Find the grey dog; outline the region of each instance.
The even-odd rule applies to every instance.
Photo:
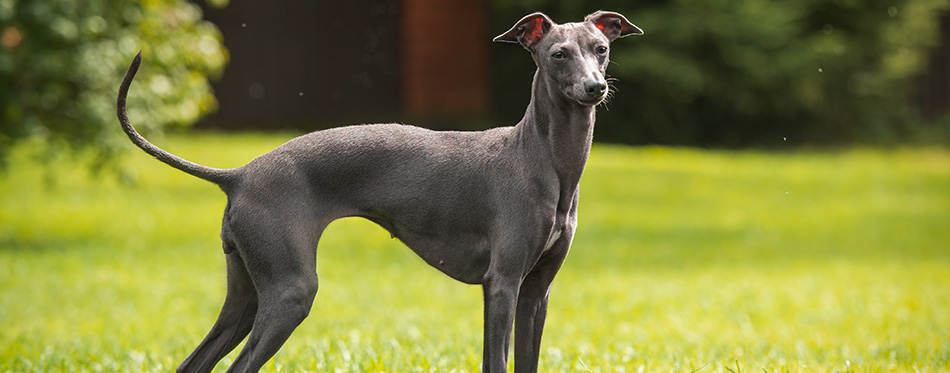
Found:
[[[550,286],[569,251],[577,223],[579,184],[591,147],[596,108],[610,94],[606,77],[610,43],[617,38],[643,32],[619,13],[598,11],[575,23],[557,24],[541,12],[527,15],[493,41],[520,44],[530,52],[537,66],[526,114],[517,125],[478,132],[433,131],[406,125],[390,124],[360,125],[324,130],[297,137],[241,167],[221,170],[191,163],[151,144],[133,129],[126,112],[126,95],[141,61],[141,52],[133,61],[120,87],[116,110],[124,131],[135,145],[170,166],[218,185],[228,196],[220,234],[227,263],[227,295],[219,317],[206,337],[177,369],[184,372],[207,372],[250,333],[249,339],[228,372],[253,372],[262,368],[309,313],[318,288],[316,249],[320,236],[329,223],[343,217],[361,216],[383,227],[417,253],[427,263],[460,282],[483,286],[484,306],[483,371],[506,372],[512,324],[515,328],[515,369],[519,372],[536,372]]]

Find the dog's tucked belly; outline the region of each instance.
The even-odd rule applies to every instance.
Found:
[[[489,249],[486,236],[472,232],[470,233],[458,233],[448,238],[412,234],[412,233],[396,236],[426,262],[447,275],[459,281],[469,284],[478,284],[482,283],[490,261]]]
[[[378,211],[358,215],[372,221],[387,230],[393,238],[398,238],[426,262],[456,280],[470,284],[481,284],[490,262],[487,221],[488,217],[480,216],[478,220],[458,221],[446,216],[436,215],[428,216],[422,211],[413,211],[407,214],[389,214]]]

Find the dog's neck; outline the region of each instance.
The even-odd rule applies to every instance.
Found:
[[[595,107],[582,105],[566,97],[559,88],[550,82],[539,68],[534,75],[531,99],[523,118],[515,128],[524,142],[532,142],[548,153],[561,185],[561,198],[572,198],[586,163],[591,146],[595,119]]]

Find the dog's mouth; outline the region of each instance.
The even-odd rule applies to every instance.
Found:
[[[577,102],[582,105],[591,107],[596,106],[603,102],[605,100],[606,96],[607,95],[604,95],[599,97],[586,99],[576,99]]]
[[[586,106],[591,107],[596,106],[602,103],[606,100],[608,96],[606,93],[601,95],[595,95],[581,94],[579,95],[574,92],[568,92],[567,96],[582,106]],[[573,95],[570,93],[574,93]]]

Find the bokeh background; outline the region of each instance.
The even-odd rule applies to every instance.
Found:
[[[527,13],[541,9],[558,22],[576,21],[598,8],[619,11],[647,31],[646,35],[616,42],[609,74],[619,80],[615,85],[622,97],[601,110],[595,139],[601,142],[739,148],[814,145],[927,143],[947,144],[950,131],[950,6],[945,0],[669,1],[468,0],[446,1],[424,0],[285,1],[273,4],[250,1],[64,1],[6,0],[0,3],[0,85],[0,144],[5,149],[24,139],[43,139],[55,153],[64,148],[90,148],[106,160],[125,144],[113,128],[115,84],[136,51],[143,50],[145,64],[130,109],[146,130],[188,127],[271,130],[276,129],[314,130],[345,124],[385,121],[409,122],[437,129],[479,129],[516,123],[524,111],[534,66],[524,50],[512,45],[492,45],[489,40]]]

